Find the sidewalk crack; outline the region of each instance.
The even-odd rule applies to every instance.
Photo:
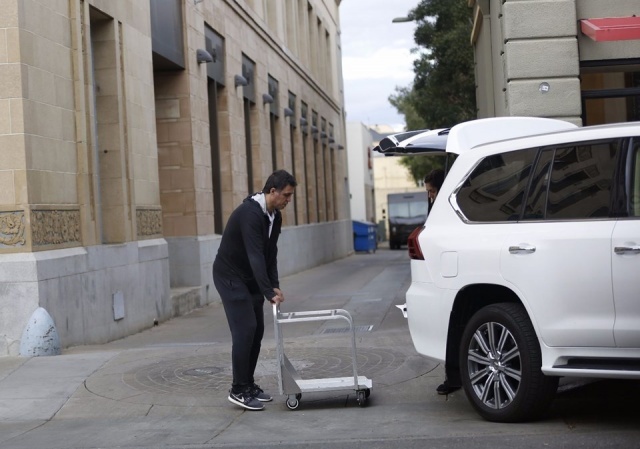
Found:
[[[223,427],[217,432],[208,440],[207,440],[205,444],[210,444],[214,440],[219,437],[228,429],[235,424],[238,419],[246,412],[248,411],[244,410],[240,410],[235,417],[228,422],[226,426]]]

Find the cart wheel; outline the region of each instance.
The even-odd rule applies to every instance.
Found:
[[[302,395],[301,393],[297,393],[295,396],[296,399],[299,400],[301,399]]]
[[[365,390],[358,390],[357,393],[357,400],[358,404],[360,407],[364,407],[366,404],[367,399],[367,395]]]
[[[299,404],[299,400],[297,399],[292,399],[288,398],[286,401],[286,405],[290,410],[294,410],[298,408]]]
[[[371,392],[369,388],[367,388],[364,390],[365,394],[365,398],[368,398],[369,397]]]

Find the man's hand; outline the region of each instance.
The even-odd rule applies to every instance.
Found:
[[[276,294],[272,299],[272,302],[275,304],[279,304],[283,302],[284,302],[284,296],[282,292],[279,288],[275,288],[273,289]]]

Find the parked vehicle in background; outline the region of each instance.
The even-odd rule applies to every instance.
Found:
[[[402,245],[406,245],[408,237],[415,228],[424,224],[428,213],[428,200],[426,192],[414,192],[410,193],[402,193],[388,194],[387,198],[388,214],[389,244],[391,249],[400,249]]]
[[[552,402],[560,376],[640,379],[640,122],[579,128],[567,122],[539,118],[505,117],[466,122],[447,130],[430,131],[401,140],[390,137],[379,149],[393,154],[444,152],[457,154],[421,231],[414,232],[408,242],[411,265],[411,285],[406,294],[408,325],[417,352],[444,363],[449,384],[461,385],[478,414],[491,421],[508,422],[531,420],[541,415]]]

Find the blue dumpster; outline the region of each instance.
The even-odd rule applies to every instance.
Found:
[[[354,250],[358,251],[375,252],[377,245],[377,226],[375,223],[364,221],[353,220]]]

